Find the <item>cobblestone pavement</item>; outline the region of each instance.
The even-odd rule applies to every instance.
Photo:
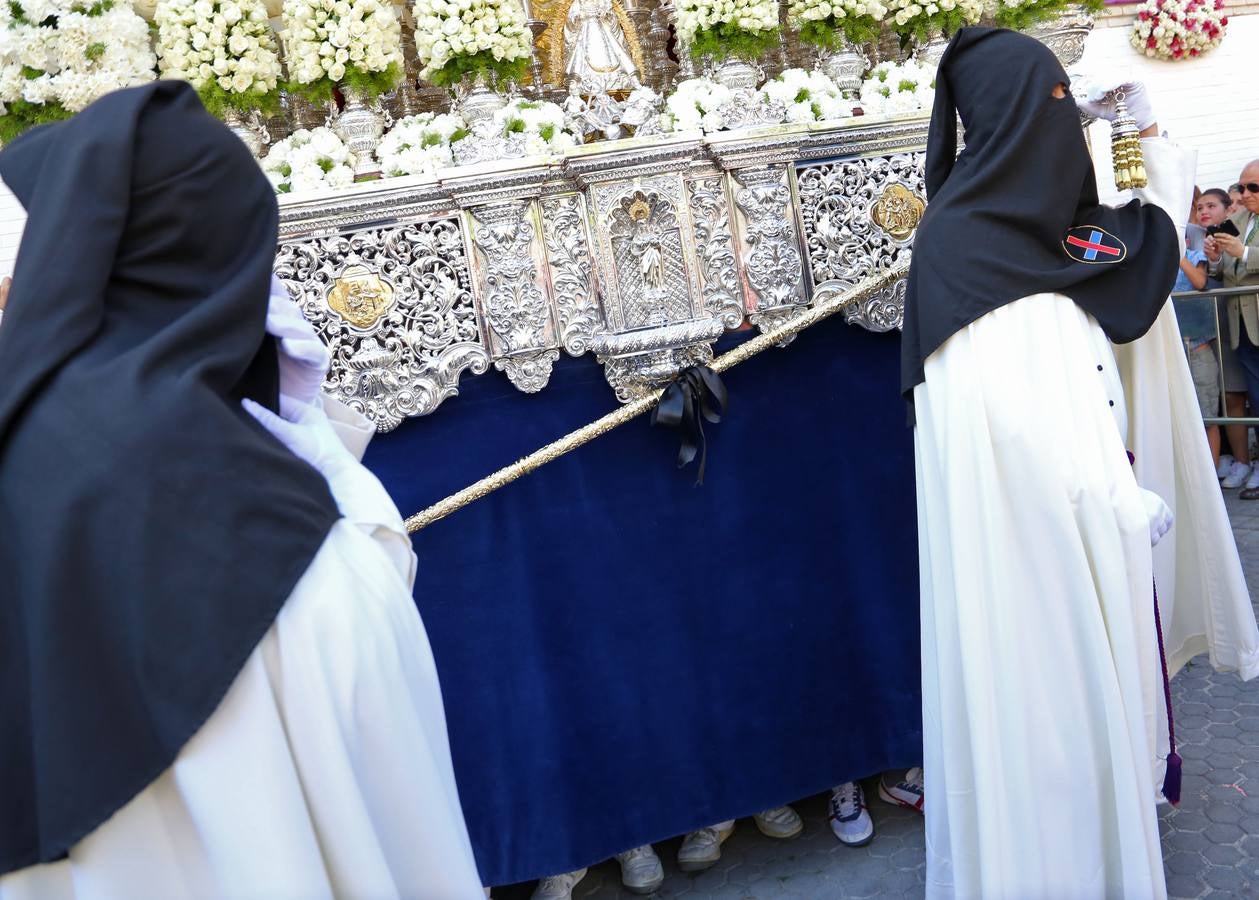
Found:
[[[1202,656],[1178,675],[1173,686],[1180,752],[1186,763],[1180,809],[1161,806],[1160,821],[1169,892],[1175,899],[1248,900],[1259,897],[1259,678],[1244,684],[1233,674],[1214,674]],[[680,838],[655,845],[666,869],[666,881],[655,897],[694,900],[830,900],[834,898],[918,898],[923,896],[924,838],[919,815],[889,806],[876,799],[873,781],[865,784],[877,830],[876,839],[864,849],[842,847],[832,836],[827,823],[825,796],[811,797],[794,805],[805,821],[804,834],[784,843],[763,838],[749,819],[740,821],[717,867],[693,877],[680,872],[675,861]],[[1259,597],[1259,502],[1240,502],[1232,490],[1227,501],[1252,596]],[[573,900],[611,900],[635,896],[621,889],[615,861],[595,866],[573,892]],[[495,892],[495,898],[527,898],[529,890]]]

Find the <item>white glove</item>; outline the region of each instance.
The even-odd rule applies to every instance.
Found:
[[[1149,521],[1151,547],[1156,546],[1159,542],[1170,530],[1175,519],[1170,509],[1163,499],[1156,493],[1140,488]]]
[[[1143,130],[1157,122],[1147,92],[1143,82],[1123,81],[1114,76],[1093,79],[1082,75],[1074,75],[1071,84],[1072,94],[1081,110],[1094,118],[1113,121],[1117,115],[1114,92],[1121,89],[1125,96],[1125,103],[1136,124],[1137,130]]]
[[[308,463],[330,482],[348,465],[353,467],[357,462],[338,437],[321,406],[299,405],[294,413],[279,416],[250,399],[243,399],[242,405],[265,429],[289,449],[294,455]]]
[[[277,338],[279,349],[280,389],[280,412],[287,418],[295,421],[298,407],[318,405],[322,385],[327,376],[330,358],[327,348],[291,298],[283,283],[273,275],[266,319],[266,332]]]

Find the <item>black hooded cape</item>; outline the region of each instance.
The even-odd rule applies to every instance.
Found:
[[[0,828],[0,874],[60,857],[160,775],[215,708],[321,546],[338,513],[323,477],[284,448],[239,407],[244,395],[275,407],[278,379],[274,343],[263,334],[279,214],[269,185],[243,144],[208,114],[186,83],[159,82],[106,96],[66,122],[36,128],[0,152],[0,175],[29,212],[0,338]]]
[[[956,332],[990,311],[1038,292],[1064,294],[1093,316],[1113,343],[1126,343],[1141,337],[1154,323],[1174,284],[1180,253],[1175,227],[1163,209],[1135,200],[1117,209],[1099,204],[1095,178],[1075,100],[1051,96],[1056,84],[1070,85],[1068,77],[1051,50],[1034,38],[1002,29],[968,27],[955,34],[940,61],[926,159],[926,187],[929,203],[915,238],[905,304],[902,346],[902,392],[912,404],[912,389],[924,380],[924,360]],[[965,148],[957,155],[958,115],[965,130]]]

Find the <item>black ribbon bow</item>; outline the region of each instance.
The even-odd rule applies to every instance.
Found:
[[[696,484],[702,485],[706,467],[706,441],[702,425],[703,419],[715,424],[720,422],[727,409],[728,392],[718,374],[709,367],[692,365],[680,372],[676,380],[667,387],[652,415],[651,424],[679,430],[681,441],[678,456],[678,468],[683,468],[699,455],[699,466]]]

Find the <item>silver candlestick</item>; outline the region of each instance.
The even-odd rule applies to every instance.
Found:
[[[543,77],[544,73],[544,68],[539,49],[539,40],[549,27],[547,21],[531,18],[525,22],[532,35],[531,46],[531,61],[530,68],[532,79],[532,92],[534,99],[545,100],[547,92]],[[527,11],[529,5],[525,3]]]

